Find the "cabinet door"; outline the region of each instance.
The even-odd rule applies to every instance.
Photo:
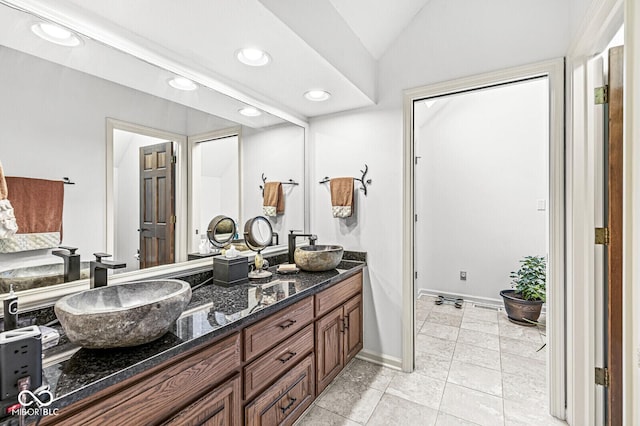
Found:
[[[240,376],[236,377],[219,386],[209,393],[184,409],[171,419],[163,424],[167,426],[195,426],[199,425],[214,426],[233,426],[241,423]]]
[[[261,426],[292,425],[297,419],[311,404],[315,397],[314,388],[314,354],[309,355],[249,404],[245,408],[245,425],[250,426]]]
[[[337,375],[344,366],[343,345],[344,338],[343,335],[344,330],[343,317],[343,307],[340,306],[329,313],[316,322],[316,348],[317,370],[316,374],[317,388],[316,394],[319,394]]]
[[[345,303],[344,308],[344,363],[345,365],[363,348],[362,304],[362,298],[360,294]]]

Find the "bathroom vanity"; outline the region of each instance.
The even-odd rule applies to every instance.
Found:
[[[170,332],[157,341],[134,348],[107,350],[82,349],[59,361],[45,364],[44,373],[55,397],[51,408],[58,408],[57,414],[42,418],[41,425],[165,424],[174,425],[206,424],[225,425],[257,425],[292,424],[342,369],[362,348],[362,278],[363,262],[344,260],[335,270],[317,273],[302,272],[294,275],[274,275],[269,283],[240,285],[228,288],[207,284],[194,291],[191,304]],[[45,352],[45,356],[54,356],[65,348],[62,341],[59,347]]]

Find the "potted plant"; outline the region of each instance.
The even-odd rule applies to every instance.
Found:
[[[540,315],[541,309],[546,299],[546,258],[543,256],[527,256],[520,260],[522,265],[518,271],[511,272],[510,277],[513,279],[512,284],[513,289],[504,290],[499,293],[503,298],[506,312],[509,320],[517,324],[530,326],[534,326]]]

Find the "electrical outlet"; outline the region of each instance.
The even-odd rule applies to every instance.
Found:
[[[467,279],[467,272],[465,271],[460,271],[460,280],[466,281]]]

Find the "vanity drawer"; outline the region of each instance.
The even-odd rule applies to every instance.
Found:
[[[349,299],[354,295],[362,291],[362,272],[359,273],[315,295],[315,313],[316,317],[321,316],[330,311],[337,306],[343,303]]]
[[[269,388],[245,408],[245,423],[249,426],[285,425],[291,425],[307,409],[314,399],[314,355],[311,354]]]
[[[290,368],[312,351],[314,347],[314,329],[313,324],[309,324],[306,328],[290,337],[282,343],[258,358],[250,364],[244,369],[245,399],[249,399],[259,392],[263,387],[284,372]]]
[[[301,329],[313,320],[313,297],[309,297],[301,301],[272,315],[265,319],[249,327],[244,330],[244,354],[245,360],[250,360],[284,339],[292,335]]]

